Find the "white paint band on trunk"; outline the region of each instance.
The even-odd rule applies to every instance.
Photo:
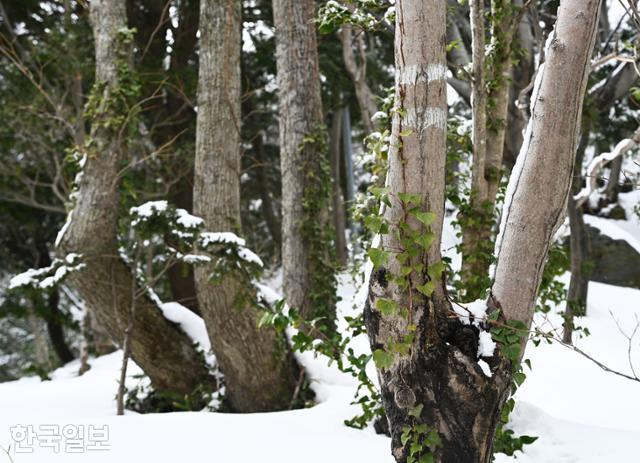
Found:
[[[435,127],[442,130],[446,130],[447,115],[446,111],[439,107],[427,107],[423,108],[411,108],[406,110],[406,115],[403,119],[403,125],[404,125],[414,130],[420,134],[429,127]]]
[[[435,81],[444,81],[446,77],[447,69],[446,65],[442,63],[434,63],[426,65],[422,64],[406,66],[396,71],[396,79],[399,84],[404,85],[414,85],[420,83],[429,83]]]

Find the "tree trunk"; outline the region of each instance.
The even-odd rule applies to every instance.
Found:
[[[38,303],[41,302],[41,298],[36,294],[27,305],[27,318],[31,332],[33,336],[33,342],[35,359],[38,367],[47,372],[51,371],[52,367],[50,359],[48,345],[44,336],[41,321],[36,314],[35,308]]]
[[[61,323],[61,313],[59,307],[59,297],[58,288],[56,287],[49,291],[47,303],[48,305],[48,314],[46,322],[49,338],[54,350],[60,361],[63,365],[75,359],[75,357],[68,345],[65,339],[63,327]]]
[[[589,240],[584,221],[582,207],[578,205],[574,197],[581,190],[582,182],[582,167],[584,155],[589,139],[590,131],[588,127],[583,127],[580,143],[578,148],[572,177],[571,192],[568,197],[567,206],[570,228],[570,266],[571,276],[564,315],[563,334],[563,341],[572,345],[573,321],[574,316],[585,315],[588,294],[589,276],[589,270],[587,265],[590,254],[589,249]]]
[[[207,230],[214,232],[240,232],[240,148],[241,108],[240,103],[241,3],[224,0],[202,0],[200,14],[200,66],[199,71],[194,200],[194,212],[204,219]],[[286,347],[286,340],[271,327],[259,328],[258,324],[261,314],[252,300],[238,299],[251,281],[243,281],[233,274],[227,274],[215,282],[209,280],[213,269],[209,265],[197,267],[195,271],[197,291],[212,347],[225,378],[227,400],[232,410],[239,412],[254,412],[280,410],[288,408],[293,396],[299,370],[290,350]]]
[[[282,188],[283,285],[285,297],[289,305],[299,311],[305,319],[323,318],[326,330],[335,330],[335,281],[332,251],[333,230],[330,224],[331,185],[329,159],[322,110],[317,45],[314,18],[315,1],[311,0],[274,0],[273,6],[276,35],[277,75],[280,104],[280,137]]]
[[[122,342],[131,300],[133,280],[131,271],[120,258],[116,239],[119,196],[119,172],[126,157],[124,134],[127,128],[112,122],[125,115],[119,111],[114,99],[120,98],[121,84],[120,74],[129,61],[130,45],[126,35],[126,14],[123,0],[95,0],[90,3],[96,50],[96,85],[94,89],[95,106],[90,137],[92,144],[87,147],[86,160],[76,196],[76,203],[59,238],[59,252],[62,257],[70,252],[83,255],[84,268],[69,275],[70,283],[82,298],[97,321],[108,333],[112,340],[118,344]],[[147,296],[140,296],[134,321],[135,336],[131,344],[132,357],[150,378],[155,388],[184,394],[189,393],[206,379],[207,372],[202,356],[198,353],[191,339],[175,324],[167,320],[157,306]]]
[[[434,70],[445,69],[445,1],[398,0],[397,5],[396,48],[396,104],[400,109],[394,116],[388,178],[392,205],[383,212],[391,232],[381,236],[381,249],[388,252],[388,260],[379,259],[370,279],[365,320],[378,370],[383,400],[392,436],[392,452],[397,461],[405,463],[413,445],[415,462],[429,453],[437,463],[476,462],[483,463],[491,461],[493,440],[501,409],[510,390],[513,363],[518,361],[506,350],[499,349],[486,359],[491,375],[485,374],[478,363],[479,331],[485,324],[466,324],[455,316],[438,268],[444,199],[446,99],[445,74]],[[599,1],[563,0],[545,68],[541,73],[527,139],[510,183],[501,236],[493,293],[488,309],[503,309],[501,321],[516,320],[530,324],[542,269],[551,237],[565,207],[569,190],[587,74],[595,33]],[[410,240],[420,240],[426,230],[420,223],[429,223],[434,244],[417,253]],[[419,215],[403,194],[409,193],[420,196],[419,209],[433,216]]]
[[[371,117],[376,113],[377,109],[374,95],[369,86],[366,80],[366,57],[364,39],[364,31],[359,30],[355,39],[360,62],[357,63],[353,47],[353,27],[346,23],[342,26],[340,38],[342,42],[343,58],[347,71],[354,85],[356,96],[360,110],[361,118],[366,136],[374,131],[374,125]]]
[[[343,111],[340,109],[334,111],[331,120],[330,145],[332,178],[333,220],[336,235],[336,262],[339,267],[343,268],[347,263],[348,256],[345,233],[346,229],[346,218],[344,206],[344,202],[341,185],[341,158],[340,141],[342,133],[342,117]]]
[[[276,213],[269,186],[266,165],[268,161],[264,151],[264,141],[262,131],[254,136],[252,143],[256,160],[256,176],[259,183],[260,196],[262,201],[261,209],[268,229],[275,243],[277,250],[278,258],[280,255],[282,242],[281,225],[280,220]],[[278,261],[282,260],[279,257]]]
[[[623,156],[619,156],[611,161],[609,177],[607,181],[607,185],[605,191],[607,199],[608,204],[612,204],[618,202],[618,196],[620,189],[619,183],[622,167]]]
[[[193,160],[192,135],[196,116],[195,112],[183,94],[181,88],[177,89],[168,86],[167,91],[166,103],[162,109],[161,114],[165,120],[173,120],[166,130],[160,131],[162,135],[160,139],[161,144],[175,140],[171,148],[175,154],[171,161],[177,166],[176,171],[183,171],[185,166],[189,166],[187,170],[179,181],[172,185],[169,192],[169,197],[173,204],[190,212],[193,208]],[[184,86],[184,70],[190,65],[190,60],[196,61],[196,51],[199,9],[199,0],[184,0],[179,2],[178,10],[179,16],[179,23],[177,29],[173,29],[174,39],[172,49],[169,73],[177,77],[174,79]],[[167,270],[167,274],[174,300],[179,302],[200,316],[195,286],[193,266],[177,263]]]
[[[547,49],[544,69],[539,70],[532,100],[532,114],[523,145],[509,182],[496,251],[497,259],[492,292],[507,319],[520,321],[529,327],[533,316],[536,296],[551,238],[563,219],[572,180],[583,102],[591,55],[593,48],[600,2],[596,0],[564,0],[559,7],[557,23]]]
[[[63,317],[59,307],[60,295],[58,286],[48,289],[46,301],[47,306],[45,319],[49,340],[61,364],[65,364],[73,360],[75,357],[68,345],[65,338],[63,324]],[[41,242],[37,244],[38,260],[38,267],[47,267],[51,265],[51,260],[46,242]],[[40,296],[39,303],[44,305],[44,302]]]
[[[463,250],[462,278],[465,285],[465,299],[474,300],[480,297],[489,284],[489,270],[493,239],[493,229],[496,199],[501,177],[509,103],[512,51],[515,30],[517,25],[513,24],[516,12],[510,0],[493,0],[491,4],[491,52],[487,57],[487,66],[484,65],[484,2],[478,0],[470,12],[473,16],[471,21],[474,41],[473,50],[475,88],[473,92],[477,102],[481,103],[480,108],[474,109],[474,162],[472,174],[472,186],[469,211],[462,216]],[[479,111],[483,111],[485,120],[479,125],[476,121]],[[479,95],[486,91],[485,87],[489,88],[486,95]],[[483,130],[478,135],[476,128]],[[479,76],[484,74],[484,79]]]

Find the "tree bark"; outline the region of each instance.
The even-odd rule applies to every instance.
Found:
[[[73,360],[75,357],[68,345],[65,338],[63,324],[63,317],[59,307],[60,298],[58,287],[54,287],[47,290],[46,304],[47,306],[45,319],[49,340],[61,364],[65,364]],[[39,242],[37,246],[38,258],[38,266],[43,267],[47,267],[51,265],[51,260],[47,244],[43,242]],[[40,296],[39,304],[45,304]]]
[[[484,2],[478,1],[470,10],[473,35],[474,87],[473,92],[477,103],[481,102],[481,107],[474,109],[474,164],[472,174],[472,186],[469,211],[462,217],[463,247],[462,279],[465,284],[465,298],[473,301],[481,296],[489,281],[488,277],[495,210],[495,203],[501,177],[509,103],[510,82],[512,70],[512,49],[516,26],[513,22],[516,16],[516,10],[509,0],[492,0],[491,5],[490,28],[491,32],[490,53],[487,58],[487,66],[484,65]],[[483,121],[476,121],[480,111],[484,112]],[[483,128],[482,133],[476,136],[476,128]],[[481,134],[485,140],[478,139]],[[487,91],[486,95],[479,95]]]
[[[445,74],[434,69],[445,69],[445,1],[399,0],[397,5],[396,46],[396,104],[399,108],[394,117],[388,177],[392,205],[383,212],[391,231],[381,237],[381,248],[389,252],[388,263],[378,264],[371,276],[364,314],[373,354],[386,360],[378,369],[382,397],[392,436],[392,453],[398,462],[406,462],[414,437],[402,440],[402,433],[426,425],[426,430],[437,432],[441,444],[423,440],[420,452],[430,452],[434,461],[441,463],[474,462],[484,463],[491,461],[493,440],[502,407],[509,394],[513,364],[500,348],[490,357],[484,357],[492,375],[485,375],[478,363],[479,328],[454,316],[444,280],[427,271],[441,259],[439,248],[444,211],[446,95]],[[502,309],[503,320],[521,320],[530,326],[542,269],[551,237],[565,207],[570,184],[589,60],[593,46],[599,1],[563,0],[545,68],[534,96],[533,114],[519,163],[511,179],[500,241],[493,295],[488,304],[490,309]],[[399,260],[405,241],[397,237],[407,233],[420,236],[426,230],[407,211],[400,200],[402,192],[420,196],[420,210],[435,213],[430,228],[435,243],[422,253]],[[394,311],[384,310],[383,298],[394,302],[398,309]],[[420,285],[426,280],[432,285],[428,292]],[[402,350],[392,348],[402,342],[410,345]],[[404,280],[400,277],[408,266],[411,270]]]
[[[622,169],[622,165],[623,157],[619,156],[611,161],[609,177],[607,183],[605,191],[608,203],[611,204],[618,202],[618,196],[620,189],[619,182]]]
[[[589,139],[590,132],[589,127],[583,127],[580,143],[577,151],[572,178],[571,191],[568,197],[567,206],[567,214],[569,218],[570,230],[570,268],[571,274],[564,317],[563,330],[563,341],[572,345],[573,322],[574,316],[585,315],[588,294],[589,274],[587,265],[590,253],[589,246],[589,238],[585,226],[582,207],[578,205],[574,197],[581,190],[582,178],[582,167],[584,155]]]
[[[341,185],[341,158],[340,141],[342,133],[342,110],[339,109],[334,111],[331,120],[330,145],[332,178],[333,219],[336,236],[336,262],[339,267],[344,267],[347,263],[348,256],[345,233],[346,229],[346,218],[344,206],[344,200]]]
[[[492,293],[501,307],[507,319],[520,321],[529,327],[533,316],[536,296],[551,238],[563,218],[571,183],[582,113],[583,100],[594,42],[600,1],[564,0],[559,7],[557,23],[549,42],[544,69],[539,72],[532,100],[532,114],[523,146],[509,183],[498,242],[496,246],[497,259]]]
[[[256,160],[256,176],[259,183],[260,196],[262,201],[261,209],[268,229],[275,243],[277,249],[278,261],[282,260],[280,255],[282,243],[281,224],[280,219],[277,215],[273,202],[269,186],[266,165],[268,161],[264,151],[265,149],[264,145],[263,132],[256,134],[252,142]]]
[[[283,282],[284,293],[288,304],[299,311],[305,319],[323,318],[326,329],[335,330],[335,281],[331,251],[333,235],[330,216],[331,190],[328,150],[326,144],[326,131],[323,124],[317,45],[314,18],[315,1],[311,0],[274,0],[273,7],[276,36],[277,78],[279,90],[282,192]]]
[[[49,291],[47,303],[48,305],[48,314],[46,322],[49,338],[54,350],[60,361],[63,365],[75,359],[75,357],[68,345],[65,339],[64,332],[60,319],[61,319],[61,315],[59,307],[59,297],[58,288],[54,288]]]
[[[95,97],[98,101],[91,129],[92,144],[87,147],[86,160],[78,187],[75,206],[67,221],[66,229],[59,236],[59,254],[78,253],[83,256],[85,268],[70,275],[70,283],[86,303],[93,316],[117,344],[122,343],[131,301],[133,280],[131,271],[120,258],[116,239],[119,196],[119,172],[126,157],[126,142],[123,138],[123,128],[117,124],[107,124],[111,119],[127,115],[113,113],[113,101],[122,83],[119,76],[119,67],[128,61],[130,46],[121,35],[127,26],[124,0],[95,0],[90,3],[96,50],[96,78]],[[175,324],[165,319],[159,308],[146,296],[141,296],[136,302],[138,308],[134,320],[134,330],[136,334],[131,343],[132,357],[150,378],[155,388],[185,394],[191,392],[206,379],[207,373],[203,358],[197,351],[191,339]]]
[[[377,109],[374,95],[369,86],[366,80],[366,57],[363,31],[357,31],[356,42],[360,63],[357,63],[353,47],[353,27],[345,23],[342,27],[340,35],[342,43],[343,59],[348,73],[354,85],[356,96],[361,114],[361,118],[366,136],[374,131],[374,125],[371,118],[376,113]]]
[[[200,66],[199,71],[194,202],[195,213],[204,219],[207,230],[214,232],[240,232],[240,142],[241,108],[240,104],[241,2],[226,0],[202,0],[200,14]],[[212,347],[224,376],[227,389],[226,398],[232,410],[238,412],[255,412],[288,409],[298,377],[298,367],[287,345],[286,340],[271,327],[258,328],[258,324],[261,314],[251,300],[237,300],[241,290],[251,281],[240,281],[235,274],[229,274],[214,282],[209,280],[213,269],[209,265],[196,267],[195,274],[197,291]]]

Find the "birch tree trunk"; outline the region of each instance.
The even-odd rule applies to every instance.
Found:
[[[490,462],[494,435],[511,384],[513,356],[499,348],[491,355],[479,351],[479,329],[485,325],[478,319],[479,328],[456,317],[438,268],[444,199],[446,99],[445,74],[445,1],[398,0],[397,7],[396,42],[396,102],[388,174],[391,205],[383,213],[391,231],[383,236],[376,256],[386,252],[387,259],[375,258],[364,315],[380,382],[383,401],[392,436],[392,453],[398,462],[405,462],[411,453],[416,461],[424,457],[439,463]],[[499,245],[496,278],[488,306],[502,310],[501,324],[514,319],[530,326],[542,269],[552,235],[565,207],[571,179],[589,60],[593,47],[599,4],[597,0],[562,0],[557,23],[547,55],[548,60],[534,94],[533,112],[526,141],[511,179]],[[434,243],[421,252],[414,252],[410,239],[423,244],[425,235]],[[491,373],[485,373],[477,361],[481,352]]]
[[[200,66],[199,71],[194,202],[195,213],[204,219],[207,230],[214,232],[240,232],[240,149],[241,107],[240,102],[241,2],[230,0],[201,0],[200,21]],[[229,274],[214,282],[209,280],[213,269],[209,266],[198,266],[195,271],[196,285],[201,309],[217,361],[224,376],[227,390],[226,397],[232,410],[239,412],[269,411],[286,409],[291,402],[299,372],[291,352],[286,347],[286,338],[279,339],[273,327],[258,328],[260,313],[251,300],[238,299],[242,289],[252,282],[238,280],[237,275]]]
[[[116,239],[120,180],[118,174],[126,160],[126,130],[121,123],[113,123],[129,114],[122,113],[115,101],[121,101],[122,69],[129,64],[130,44],[126,36],[126,13],[124,0],[93,0],[89,6],[94,32],[96,56],[96,84],[94,88],[95,108],[92,115],[91,144],[86,147],[86,159],[76,198],[76,203],[59,238],[58,254],[62,257],[70,252],[82,254],[85,268],[70,275],[70,283],[82,298],[100,326],[104,327],[113,341],[118,344],[123,343],[129,309],[132,305],[133,283],[132,272],[120,258]],[[207,373],[203,358],[197,351],[191,339],[175,324],[165,319],[160,310],[149,298],[143,295],[136,302],[138,308],[133,322],[135,335],[131,341],[132,357],[150,378],[156,389],[186,394],[191,392],[206,379]]]
[[[330,215],[331,205],[331,185],[329,156],[323,119],[317,46],[314,18],[315,1],[311,0],[274,0],[273,7],[276,32],[277,78],[279,90],[282,193],[283,282],[285,298],[290,306],[299,310],[305,319],[324,318],[326,329],[333,331],[335,315],[335,282],[331,244],[333,234]]]

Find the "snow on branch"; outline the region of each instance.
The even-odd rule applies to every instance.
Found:
[[[587,201],[592,193],[597,189],[597,179],[599,174],[606,164],[636,147],[640,141],[640,126],[634,134],[632,138],[628,138],[618,142],[612,151],[603,153],[593,159],[589,164],[586,175],[586,184],[579,193],[575,195],[576,206],[579,207]]]

